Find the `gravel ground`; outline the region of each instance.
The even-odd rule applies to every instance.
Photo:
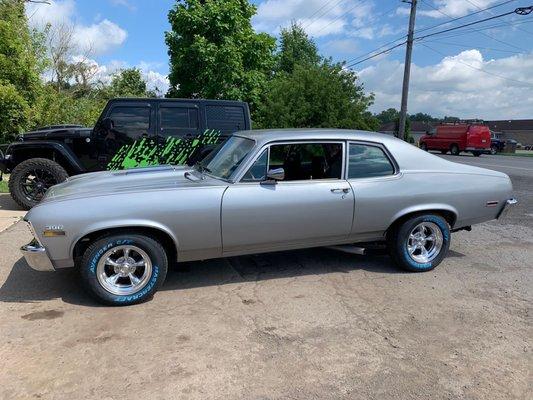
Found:
[[[295,251],[182,264],[179,270],[171,271],[164,287],[149,303],[125,308],[99,307],[81,291],[72,272],[35,272],[20,257],[17,248],[31,238],[22,222],[0,233],[0,355],[3,367],[0,371],[0,398],[5,399],[337,399],[526,399],[533,397],[531,339],[533,335],[531,313],[533,278],[533,173],[509,169],[522,204],[505,220],[475,226],[472,232],[454,233],[449,257],[434,271],[421,274],[400,273],[386,256],[357,256],[321,249]],[[456,161],[474,162],[464,157]]]

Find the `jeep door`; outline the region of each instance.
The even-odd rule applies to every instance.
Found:
[[[153,108],[149,102],[137,101],[117,101],[112,103],[106,114],[106,118],[111,121],[111,127],[97,126],[96,131],[96,140],[98,140],[98,163],[101,169],[117,170],[158,164],[158,160]]]
[[[201,135],[203,131],[201,125],[200,110],[198,104],[179,101],[165,101],[163,102],[158,102],[157,115],[157,131],[159,150],[159,160],[160,164],[167,164],[178,165],[185,164],[188,159],[195,149],[199,144],[198,140],[202,140]]]
[[[344,142],[288,142],[273,144],[261,150],[260,154],[247,170],[238,182],[229,186],[224,195],[222,203],[222,230],[223,252],[227,255],[258,251],[278,250],[319,245],[338,242],[348,237],[351,230],[354,206],[354,196],[351,188],[344,175]],[[284,167],[285,175],[284,179],[275,182],[266,180],[267,171]]]

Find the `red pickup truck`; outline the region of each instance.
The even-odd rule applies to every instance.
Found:
[[[419,143],[419,147],[424,150],[440,150],[443,155],[449,151],[453,155],[459,155],[462,151],[470,152],[476,157],[482,154],[489,154],[491,149],[491,137],[489,128],[485,125],[472,123],[457,123],[453,124],[444,124],[437,126],[435,132],[427,134],[421,137]]]

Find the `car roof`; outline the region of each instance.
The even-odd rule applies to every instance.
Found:
[[[272,129],[256,130],[240,131],[235,133],[235,135],[248,138],[253,140],[260,144],[274,141],[295,140],[344,140],[365,141],[381,143],[385,143],[398,141],[400,140],[389,135],[374,132],[358,130],[340,129],[308,128],[301,128],[297,129]]]

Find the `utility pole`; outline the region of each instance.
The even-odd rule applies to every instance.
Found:
[[[409,86],[411,64],[413,41],[415,22],[416,14],[417,0],[402,0],[403,2],[411,4],[408,33],[407,39],[404,71],[401,106],[400,114],[399,118],[398,137],[404,140],[406,139],[405,134],[405,130],[407,114],[407,109]]]

